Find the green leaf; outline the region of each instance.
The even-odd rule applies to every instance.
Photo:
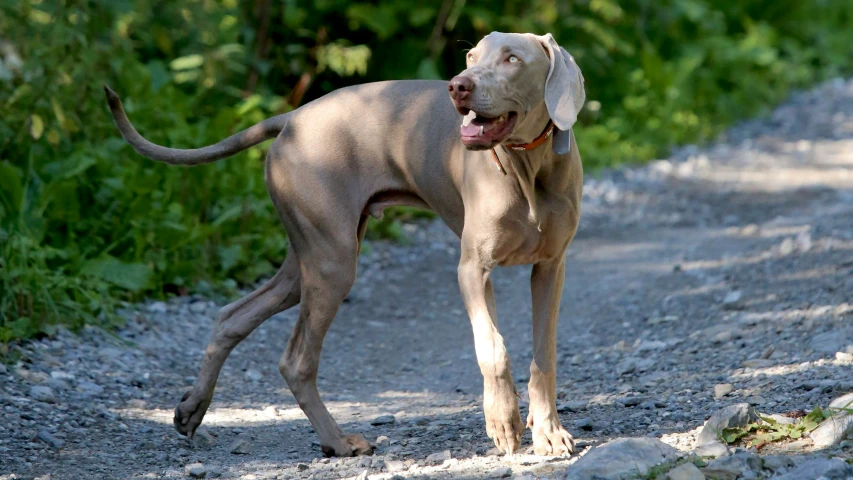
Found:
[[[750,442],[750,446],[755,446],[768,443],[774,442],[786,437],[787,435],[782,432],[769,432],[757,436]]]
[[[98,258],[90,260],[84,264],[80,272],[84,275],[102,280],[121,288],[132,291],[140,291],[148,288],[152,272],[150,268],[146,265],[141,263],[125,263],[109,255],[105,255]]]
[[[38,140],[42,135],[44,131],[44,122],[40,116],[36,114],[32,114],[30,118],[30,134],[34,140]]]
[[[30,84],[24,83],[13,91],[13,92],[6,102],[7,106],[11,106],[21,98],[26,95],[32,92],[32,88]]]
[[[198,68],[202,66],[204,62],[204,57],[199,54],[193,54],[174,59],[170,63],[170,67],[174,70],[189,70]]]
[[[57,100],[53,97],[51,97],[50,101],[55,116],[60,125],[62,125],[66,122],[66,118],[63,110],[61,106]]]
[[[759,416],[760,419],[765,422],[771,425],[777,425],[778,422],[774,419],[771,417]]]

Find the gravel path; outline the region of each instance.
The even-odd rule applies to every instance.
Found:
[[[558,402],[563,422],[582,448],[621,436],[657,437],[683,451],[691,450],[698,428],[717,409],[744,401],[769,414],[815,407],[853,389],[853,245],[853,81],[838,80],[793,97],[766,118],[738,126],[709,149],[682,148],[670,158],[637,168],[587,174],[581,230],[570,248],[559,330]],[[277,364],[297,315],[295,310],[273,317],[235,350],[221,374],[213,404],[197,439],[190,445],[171,426],[172,409],[196,374],[218,305],[194,296],[140,305],[116,337],[93,328],[26,344],[18,364],[0,366],[0,478],[183,478],[190,474],[224,478],[560,478],[577,458],[543,458],[524,453],[509,457],[495,455],[485,434],[481,406],[482,382],[473,352],[473,339],[456,283],[457,240],[438,222],[406,226],[412,245],[373,243],[364,257],[359,279],[326,339],[318,382],[331,411],[346,431],[360,432],[380,445],[374,457],[323,459],[315,436],[278,373]],[[494,276],[501,330],[507,342],[526,418],[526,385],[531,345],[529,267],[500,269]],[[850,450],[841,447],[832,454],[850,458]],[[789,454],[813,455],[806,446]],[[531,445],[529,430],[522,441]]]

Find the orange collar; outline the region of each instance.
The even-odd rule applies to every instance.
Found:
[[[537,148],[551,136],[555,127],[553,120],[550,120],[541,134],[531,142],[523,144],[509,144],[504,146],[504,148],[508,148],[512,150],[521,151],[533,150]],[[507,174],[498,157],[493,147],[490,151],[491,151],[493,159],[499,171],[505,175]]]

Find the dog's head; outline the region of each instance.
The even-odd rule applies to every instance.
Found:
[[[485,37],[473,48],[467,52],[467,68],[451,80],[448,87],[451,99],[458,112],[463,116],[461,131],[463,144],[470,150],[482,150],[492,148],[501,143],[528,143],[539,135],[550,117],[560,131],[568,131],[575,122],[585,98],[582,74],[572,56],[556,43],[551,34],[543,35],[503,33],[493,32]]]

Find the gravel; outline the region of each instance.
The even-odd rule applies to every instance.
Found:
[[[760,413],[775,414],[824,406],[853,389],[853,176],[853,81],[837,80],[795,95],[768,116],[739,125],[705,148],[686,146],[649,165],[586,173],[580,231],[569,249],[558,336],[557,400],[561,422],[575,435],[577,456],[544,460],[529,453],[530,431],[522,436],[523,451],[511,457],[497,455],[485,433],[482,411],[482,380],[457,282],[458,240],[439,222],[418,222],[404,226],[409,244],[370,243],[361,257],[358,281],[326,337],[318,380],[320,392],[343,430],[377,440],[377,454],[368,458],[324,459],[312,429],[279,375],[277,365],[298,312],[294,309],[273,317],[236,348],[222,370],[203,433],[191,442],[175,433],[171,423],[174,406],[195,379],[216,311],[226,300],[191,296],[127,306],[126,325],[112,335],[88,326],[75,335],[61,328],[52,336],[12,347],[13,364],[0,365],[0,477],[137,478],[186,478],[188,465],[202,464],[209,478],[416,478],[484,478],[506,467],[518,478],[562,478],[592,447],[620,437],[657,439],[686,455],[694,449],[704,421],[727,406],[751,402]],[[522,418],[526,418],[529,400],[526,386],[531,358],[529,266],[497,269],[492,276],[500,322],[516,377]],[[811,438],[758,451],[787,479],[810,461],[814,468],[843,472],[851,451],[849,440],[816,451]],[[774,471],[765,465],[756,475]],[[781,460],[796,457],[796,466]]]

